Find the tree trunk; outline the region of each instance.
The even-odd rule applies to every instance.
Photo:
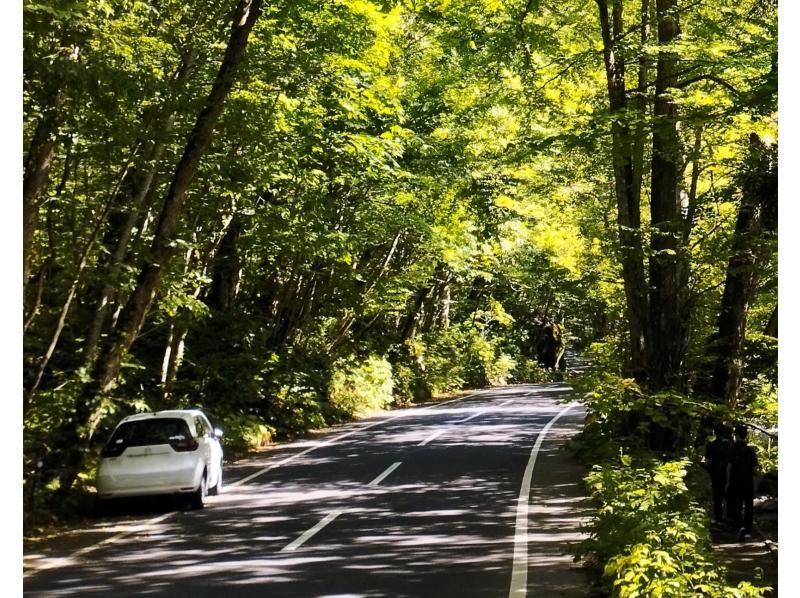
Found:
[[[117,203],[126,205],[127,213],[119,214],[123,220],[115,226],[113,232],[106,237],[106,245],[111,249],[110,254],[98,264],[98,270],[105,270],[103,278],[106,282],[99,291],[95,290],[95,308],[84,345],[84,357],[89,366],[92,362],[109,312],[114,300],[114,295],[119,283],[118,276],[130,247],[131,234],[140,216],[141,209],[150,190],[154,176],[155,165],[151,171],[143,173],[137,170],[132,177],[132,188],[129,193],[123,193]],[[148,153],[156,162],[160,157],[163,144],[159,144]]]
[[[41,306],[44,289],[49,277],[49,273],[52,267],[52,260],[48,258],[40,268],[38,274],[33,277],[36,282],[36,289],[33,301],[33,305],[29,308],[29,313],[24,321],[23,328],[23,335],[27,332],[29,328],[38,314]]]
[[[365,295],[373,290],[386,272],[389,265],[396,252],[401,237],[405,231],[402,229],[397,232],[393,239],[392,243],[388,252],[384,259],[378,272],[373,279],[369,286],[364,293]]]
[[[176,378],[178,369],[182,363],[185,345],[185,341],[188,331],[185,327],[179,331],[173,323],[170,327],[170,332],[165,350],[165,354],[162,363],[161,381],[162,389],[162,395],[161,397],[162,405],[166,406],[168,401],[171,397],[173,384]]]
[[[642,380],[647,368],[648,301],[642,241],[640,205],[640,172],[638,179],[634,170],[632,135],[626,122],[627,98],[625,88],[625,58],[622,50],[623,18],[622,0],[613,0],[612,14],[609,13],[607,0],[597,0],[603,43],[603,52],[606,71],[610,113],[612,117],[611,131],[615,198],[617,203],[618,227],[630,347],[630,373],[638,380]]]
[[[266,342],[266,346],[276,349],[282,347],[290,332],[293,307],[302,290],[303,279],[302,275],[296,273],[293,269],[285,281],[275,280],[268,288],[273,288],[279,291],[272,302],[271,313],[273,324],[272,329]]]
[[[452,278],[452,274],[444,263],[440,262],[437,266],[431,279],[430,291],[423,304],[422,317],[419,325],[422,332],[428,332],[436,325],[441,325],[444,321],[449,320],[449,294],[450,290],[449,286]]]
[[[60,313],[58,321],[47,350],[40,360],[40,365],[34,382],[27,395],[24,407],[26,411],[42,379],[51,358],[57,346],[73,301],[78,289],[83,273],[103,225],[107,218],[114,200],[129,171],[129,164],[126,164],[123,168],[111,197],[106,203],[104,210],[98,219],[81,253],[78,268]],[[133,150],[134,157],[138,148]]]
[[[778,338],[778,307],[777,303],[774,309],[764,330],[764,334],[771,337]]]
[[[98,264],[98,270],[105,270],[104,285],[99,290],[95,289],[95,311],[89,326],[84,347],[84,356],[88,368],[92,365],[100,339],[118,287],[119,274],[130,247],[132,233],[152,188],[158,166],[164,152],[168,136],[174,125],[175,112],[167,109],[162,116],[154,118],[155,114],[151,111],[145,118],[145,129],[151,129],[155,119],[155,126],[151,134],[156,139],[146,142],[142,157],[131,176],[131,183],[126,192],[120,195],[118,202],[118,224],[109,231],[105,244],[109,249],[108,256]],[[177,89],[184,85],[192,71],[195,55],[190,49],[184,55],[174,80]]]
[[[693,303],[691,297],[692,290],[690,285],[691,267],[688,257],[690,253],[689,244],[697,209],[697,189],[700,171],[700,158],[703,130],[701,125],[695,131],[695,138],[691,161],[692,166],[689,187],[687,195],[688,207],[684,210],[683,204],[680,207],[682,220],[680,242],[682,254],[685,258],[679,261],[678,283],[679,293],[678,297],[680,312],[680,331],[679,336],[681,344],[680,352],[684,357],[687,353],[690,339],[690,329],[692,318]],[[683,359],[680,378],[680,388],[685,391],[689,385],[690,373],[687,368],[687,361]]]
[[[50,168],[56,153],[58,121],[57,107],[60,102],[60,96],[55,96],[53,106],[47,109],[38,123],[30,146],[24,172],[23,187],[23,289],[27,283],[32,255],[34,235],[38,224],[38,214],[41,203],[41,196],[47,184]]]
[[[361,295],[363,306],[368,296],[376,287],[388,270],[389,266],[397,251],[401,238],[405,232],[404,228],[396,233],[388,250],[376,274],[372,275],[373,268],[369,267],[370,257],[372,252],[371,248],[366,250],[360,262],[364,264],[363,272],[372,276],[372,280]],[[337,332],[328,346],[329,353],[333,353],[348,339],[348,335],[356,321],[356,315],[351,310],[341,316],[341,323],[337,328]],[[378,320],[382,314],[378,313],[357,330],[356,337],[361,338]]]
[[[429,286],[418,289],[414,294],[411,300],[402,325],[399,336],[399,341],[401,345],[414,336],[424,302],[430,292],[431,288]]]
[[[436,324],[440,329],[444,329],[448,327],[450,322],[451,290],[449,279],[448,282],[444,284],[440,297],[439,308],[436,315]]]
[[[769,149],[763,146],[758,137],[754,133],[750,139],[750,153],[741,181],[742,198],[737,217],[718,322],[718,329],[711,343],[710,352],[714,359],[709,392],[713,398],[734,408],[737,402],[742,379],[743,365],[743,352],[748,310],[760,273],[769,257],[768,237],[777,231],[777,218],[778,178],[776,165]]]
[[[644,50],[650,40],[651,32],[651,18],[650,14],[653,0],[641,0],[640,13],[640,42],[638,71],[637,90],[634,103],[638,117],[634,128],[632,157],[633,167],[633,191],[635,195],[636,205],[640,205],[641,192],[644,170],[646,131],[646,120],[649,104],[647,96],[648,76],[651,61]]]
[[[232,32],[221,67],[205,105],[190,135],[182,158],[176,169],[162,209],[150,251],[150,257],[141,270],[134,290],[120,316],[116,338],[107,347],[98,363],[96,382],[97,391],[104,393],[110,389],[117,375],[122,360],[137,336],[153,301],[165,269],[173,257],[172,235],[179,221],[186,196],[198,170],[200,161],[210,142],[213,131],[235,79],[235,72],[243,56],[249,34],[260,13],[262,0],[239,0]]]
[[[651,217],[650,296],[650,344],[648,360],[648,382],[651,391],[676,386],[679,380],[682,355],[681,324],[679,298],[680,263],[683,253],[680,246],[681,228],[679,188],[680,158],[680,142],[678,134],[678,110],[669,95],[677,83],[678,58],[673,50],[661,50],[658,55],[655,91],[650,211]],[[659,44],[666,45],[674,41],[680,33],[675,8],[676,0],[656,0]]]
[[[60,489],[62,493],[69,490],[82,464],[83,454],[82,449],[91,437],[93,430],[90,423],[95,421],[93,415],[107,392],[111,389],[120,369],[123,360],[141,329],[159,286],[161,279],[173,256],[172,235],[179,221],[184,201],[198,170],[200,161],[210,142],[213,131],[235,79],[235,72],[242,59],[250,33],[260,14],[263,0],[240,0],[235,13],[231,34],[221,66],[205,104],[187,141],[183,156],[177,167],[165,199],[147,261],[141,270],[134,290],[122,311],[114,337],[100,352],[92,378],[76,401],[74,419],[65,426],[58,446],[66,453],[60,475]]]
[[[221,311],[226,311],[232,306],[236,295],[240,276],[241,264],[238,248],[239,238],[244,228],[241,214],[235,213],[229,224],[213,258],[211,276],[211,286],[205,301],[209,306]]]

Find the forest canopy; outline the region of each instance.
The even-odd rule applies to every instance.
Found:
[[[90,484],[95,450],[122,416],[139,411],[198,404],[225,427],[232,447],[240,451],[378,408],[403,405],[459,388],[551,379],[559,367],[542,359],[542,335],[582,352],[643,392],[675,397],[659,404],[660,418],[643,410],[638,421],[650,420],[645,442],[671,451],[685,439],[663,422],[760,414],[768,427],[777,416],[777,2],[769,0],[572,0],[308,1],[25,0],[23,11],[23,375],[25,500],[36,503]],[[706,407],[694,411],[687,397],[699,398]]]

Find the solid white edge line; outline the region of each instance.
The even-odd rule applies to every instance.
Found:
[[[538,453],[547,434],[556,421],[568,411],[577,405],[577,403],[571,403],[549,421],[539,434],[533,448],[523,476],[517,503],[515,530],[512,574],[509,592],[509,598],[524,598],[527,594],[528,560],[528,520],[530,492],[532,476]]]
[[[379,475],[368,484],[368,487],[375,487],[377,486],[396,469],[403,463],[401,462],[395,462]]]
[[[300,547],[308,540],[341,515],[343,511],[339,510],[328,514],[319,522],[281,550],[281,552],[286,552],[293,551]]]

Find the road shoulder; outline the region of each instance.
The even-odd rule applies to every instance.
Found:
[[[528,580],[529,595],[534,596],[572,597],[591,596],[592,579],[590,570],[578,563],[567,553],[569,546],[582,541],[586,536],[581,528],[589,523],[593,510],[592,502],[585,489],[583,480],[586,470],[565,448],[566,443],[583,421],[583,412],[575,412],[563,417],[550,431],[542,447],[534,472],[530,500],[530,516],[528,538],[528,555],[529,559]]]

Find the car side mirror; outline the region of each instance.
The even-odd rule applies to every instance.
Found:
[[[221,438],[223,437],[223,433],[222,429],[218,428],[214,428],[214,436],[217,438]]]

